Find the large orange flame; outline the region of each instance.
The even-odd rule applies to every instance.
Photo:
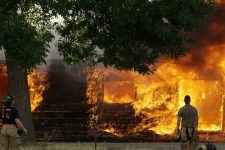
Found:
[[[48,78],[47,73],[41,70],[33,70],[28,76],[28,83],[30,99],[31,106],[31,110],[34,111],[40,105],[43,100],[43,95],[45,91],[48,87]],[[2,99],[7,93],[7,85],[8,87],[7,78],[7,70],[6,65],[2,64],[0,64],[0,83],[1,81],[0,88],[0,99]]]
[[[44,72],[39,70],[40,71],[36,70],[35,70],[29,74],[28,77],[28,83],[30,98],[31,106],[31,110],[34,111],[35,111],[36,108],[40,105],[43,100],[43,95],[48,86],[48,78],[47,73]]]
[[[128,133],[139,132],[146,130],[152,130],[159,134],[171,134],[175,130],[176,124],[176,117],[178,109],[183,105],[183,97],[188,94],[192,99],[192,104],[198,108],[200,117],[199,130],[208,131],[218,131],[222,129],[222,113],[223,108],[222,99],[223,91],[222,87],[223,81],[214,79],[201,79],[198,74],[198,73],[190,71],[186,71],[174,62],[168,60],[160,64],[157,71],[151,75],[143,75],[133,72],[120,71],[113,69],[104,69],[104,74],[105,78],[104,83],[104,102],[113,104],[114,103],[126,104],[130,103],[133,107],[135,111],[135,115],[141,117],[142,121],[135,126],[135,128],[129,129]],[[116,136],[120,134],[111,126],[103,131],[107,131],[114,132]],[[150,121],[154,120],[154,122]]]
[[[199,130],[206,131],[220,131],[225,128],[224,119],[224,96],[225,74],[225,13],[224,0],[217,1],[219,5],[216,11],[215,15],[203,29],[193,35],[195,40],[196,41],[187,55],[177,60],[173,60],[166,58],[161,58],[156,65],[157,69],[152,75],[141,75],[135,72],[129,71],[120,71],[110,68],[101,70],[104,72],[104,102],[108,104],[130,104],[135,111],[135,115],[142,119],[134,127],[128,129],[127,133],[134,133],[149,130],[153,131],[159,134],[169,134],[173,133],[176,126],[176,118],[178,109],[184,105],[183,99],[185,95],[190,95],[192,99],[192,104],[199,110]],[[109,125],[109,129],[104,129],[104,131],[112,132],[118,135],[118,129]]]

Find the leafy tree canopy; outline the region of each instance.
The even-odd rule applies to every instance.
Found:
[[[0,0],[0,46],[4,49],[8,59],[13,59],[20,65],[29,69],[44,61],[48,51],[47,47],[52,38],[51,29],[51,18],[58,15],[62,16],[64,21],[62,25],[58,27],[59,34],[62,38],[59,42],[59,50],[64,56],[65,60],[69,63],[77,63],[83,61],[90,61],[94,63],[103,62],[106,66],[109,65],[121,69],[132,69],[144,73],[150,71],[149,65],[153,64],[160,56],[164,55],[172,57],[177,57],[184,54],[187,50],[185,46],[190,38],[189,33],[195,30],[209,15],[213,11],[214,4],[214,0],[9,0]]]
[[[50,18],[54,15],[49,13],[49,11],[45,11],[37,1],[26,0],[1,0],[0,3],[0,46],[5,52],[7,60],[12,60],[16,63],[24,68],[29,69],[45,61],[46,56],[48,51],[48,44],[53,37],[51,33],[51,25]]]
[[[121,69],[131,69],[143,73],[152,71],[150,67],[160,56],[169,56],[175,58],[184,54],[187,50],[185,47],[190,39],[189,33],[194,31],[202,22],[208,18],[214,7],[214,0],[66,0],[52,1],[51,7],[64,18],[64,24],[58,28],[59,34],[63,37],[59,43],[59,50],[64,56],[66,61],[70,63],[76,63],[82,61],[91,61],[95,63],[102,62],[107,66],[109,65]]]

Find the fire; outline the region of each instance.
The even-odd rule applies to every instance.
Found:
[[[194,69],[188,68],[183,64],[189,56],[187,56],[178,61],[167,60],[163,59],[159,65],[157,70],[154,74],[148,75],[141,75],[135,72],[120,71],[110,68],[101,70],[104,72],[104,102],[110,104],[116,103],[125,104],[130,103],[135,111],[135,115],[143,119],[133,128],[128,131],[130,133],[140,132],[144,130],[154,131],[159,134],[170,134],[174,132],[176,125],[176,116],[179,108],[184,105],[183,100],[184,96],[188,94],[192,99],[192,104],[198,108],[200,117],[199,126],[199,130],[206,131],[218,131],[222,130],[223,104],[222,100],[223,92],[224,76],[220,76],[218,73],[219,68],[222,74],[225,69],[224,63],[225,55],[222,57],[212,53],[211,57],[221,57],[221,59],[215,59],[216,62],[210,61],[208,62],[212,64],[206,64],[205,68],[208,70],[212,69],[212,65],[216,65],[216,72],[212,72],[208,75],[201,74],[200,70],[196,71]],[[110,132],[117,131],[111,127],[103,130]],[[213,77],[210,75],[217,75]],[[212,48],[209,49],[210,53]]]
[[[36,71],[38,70],[31,72],[28,76],[28,83],[30,98],[31,106],[31,110],[34,111],[35,111],[36,108],[40,105],[43,100],[43,95],[48,86],[48,77],[46,73],[42,71]]]
[[[32,111],[36,111],[34,110],[40,105],[43,100],[43,95],[45,91],[48,87],[48,78],[47,73],[41,70],[33,70],[28,76],[28,85],[30,98],[31,108]],[[1,81],[0,90],[0,98],[3,98],[7,93],[7,88],[8,84],[7,79],[7,70],[6,65],[2,64],[0,64],[0,83]]]
[[[216,0],[219,5],[215,13],[215,15],[203,29],[194,35],[195,44],[185,56],[176,60],[172,60],[168,58],[161,58],[156,65],[157,70],[153,74],[147,75],[143,75],[130,71],[121,71],[111,68],[100,69],[104,76],[103,84],[104,86],[104,98],[101,99],[104,104],[124,104],[132,106],[135,112],[134,114],[138,121],[134,122],[134,126],[127,128],[127,131],[121,134],[130,134],[145,131],[153,131],[159,134],[169,134],[173,133],[176,126],[177,113],[180,107],[184,105],[183,99],[185,95],[190,95],[192,100],[191,103],[199,110],[199,130],[204,131],[220,131],[225,129],[224,96],[225,74],[225,22],[223,18],[225,17],[224,0]],[[103,130],[105,131],[118,133],[120,127],[113,126],[109,126],[109,128]],[[90,96],[89,99],[93,99]],[[101,116],[100,112],[98,115]]]
[[[90,67],[87,71],[88,76],[87,77],[87,84],[88,82],[86,94],[88,99],[88,103],[91,107],[89,111],[90,115],[89,120],[89,124],[90,128],[96,128],[96,123],[98,122],[99,118],[99,113],[98,108],[99,110],[100,105],[99,105],[101,101],[103,98],[103,88],[102,83],[103,79],[102,72],[100,70],[96,70],[95,68]]]
[[[223,106],[221,96],[222,98],[222,80],[201,79],[197,72],[191,71],[187,71],[180,67],[176,62],[167,60],[162,62],[155,73],[150,75],[141,75],[135,72],[120,71],[110,68],[104,70],[104,103],[113,104],[115,103],[124,104],[130,103],[135,111],[135,116],[140,117],[142,122],[137,123],[134,128],[129,129],[127,133],[134,133],[146,130],[153,131],[159,134],[170,134],[174,132],[176,125],[176,118],[178,109],[184,105],[183,100],[184,96],[188,94],[192,99],[192,104],[198,108],[200,117],[199,126],[199,130],[206,131],[218,131],[222,130],[222,114]],[[111,127],[103,130],[119,136],[119,132],[115,128]],[[213,106],[214,109],[210,108]]]
[[[115,136],[119,137],[123,137],[123,134],[122,134],[116,130],[113,126],[109,125],[107,128],[103,128],[103,131],[114,135]]]
[[[6,67],[7,66],[0,64],[0,99],[2,99],[5,95],[7,92],[7,87],[6,89],[7,85],[7,72]]]
[[[110,103],[114,102],[125,103],[129,102],[135,110],[135,116],[143,116],[142,120],[131,132],[136,132],[144,130],[152,130],[159,134],[169,134],[173,133],[176,126],[176,116],[179,108],[184,105],[183,100],[184,96],[188,94],[192,99],[192,104],[198,108],[200,117],[199,130],[208,131],[218,131],[222,129],[222,106],[223,106],[221,97],[223,93],[222,84],[223,83],[220,79],[216,80],[208,79],[201,79],[197,72],[189,71],[185,70],[175,62],[166,60],[167,61],[160,64],[157,71],[153,74],[144,76],[133,72],[123,72],[112,69],[106,69],[105,72],[109,72],[105,74],[105,81],[107,84],[107,78],[116,74],[117,77],[121,76],[121,79],[128,78],[132,84],[135,91],[135,96],[126,96],[130,91],[126,92],[124,89],[128,86],[125,85],[122,91],[117,88],[111,89],[114,86],[105,86],[105,96],[104,101]],[[108,87],[113,92],[109,93]],[[116,80],[114,87],[118,84]],[[117,102],[117,95],[120,95]],[[120,87],[123,82],[120,82],[119,85]],[[110,96],[111,100],[107,100]],[[214,109],[210,108],[214,105]],[[151,122],[147,120],[155,120]],[[110,73],[114,71],[114,74]],[[123,102],[122,99],[126,99]]]

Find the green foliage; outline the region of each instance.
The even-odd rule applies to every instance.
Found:
[[[185,47],[190,39],[189,33],[194,31],[209,15],[213,11],[214,4],[214,0],[20,0],[0,0],[0,46],[3,47],[8,58],[14,60],[22,66],[29,69],[43,62],[48,52],[47,48],[49,43],[53,37],[51,33],[51,17],[59,15],[63,17],[63,24],[58,26],[58,31],[61,37],[59,44],[59,50],[68,63],[78,63],[82,61],[88,61],[95,64],[100,62],[120,69],[130,69],[144,73],[152,71],[149,66],[155,63],[160,56],[169,56],[175,58],[184,54],[187,50]]]
[[[66,61],[70,63],[77,63],[77,62],[90,60],[95,63],[102,62],[107,66],[108,65],[121,69],[131,69],[143,73],[153,70],[148,66],[154,64],[160,56],[167,56],[175,58],[184,54],[187,50],[185,47],[190,39],[189,33],[194,31],[209,15],[212,11],[214,6],[214,1],[200,0],[116,0],[67,0],[55,2],[52,7],[64,17],[64,24],[59,27],[58,30],[62,38],[59,44],[59,50],[64,56]],[[58,6],[63,5],[67,9],[65,10]]]
[[[38,4],[31,1],[27,1],[9,0],[11,1],[5,0],[1,0],[0,3],[0,45],[4,50],[8,60],[9,58],[22,67],[28,70],[45,61],[46,56],[48,51],[48,44],[54,36],[51,33],[50,15],[43,11],[43,10]]]

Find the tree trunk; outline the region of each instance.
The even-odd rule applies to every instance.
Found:
[[[35,139],[34,128],[32,118],[31,108],[30,104],[28,87],[27,74],[27,73],[26,69],[23,68],[16,64],[15,61],[11,60],[6,57],[7,70],[8,74],[8,91],[10,95],[14,96],[16,102],[16,106],[19,112],[20,118],[24,125],[28,130],[28,136],[23,140],[28,141],[34,141]]]

